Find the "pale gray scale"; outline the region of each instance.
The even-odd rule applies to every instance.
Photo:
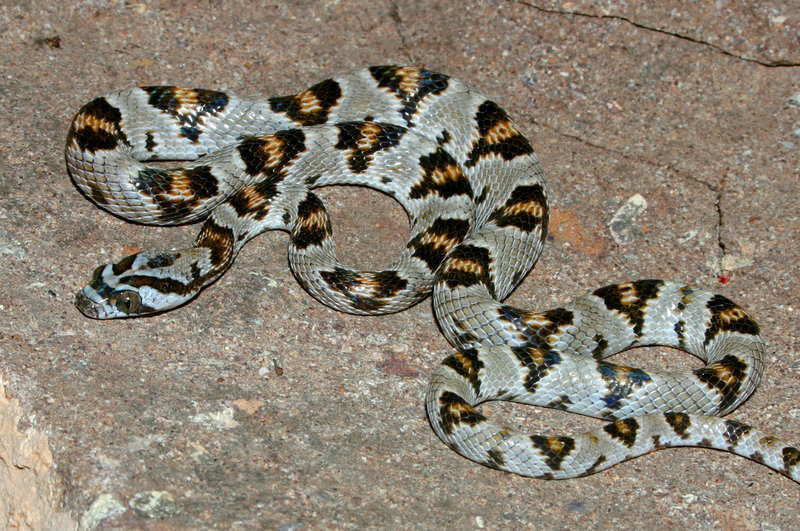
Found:
[[[485,95],[461,83],[451,79],[447,89],[440,95],[422,103],[414,120],[418,129],[438,137],[442,131],[447,131],[450,137],[446,147],[456,160],[462,163],[462,168],[469,178],[477,194],[487,184],[488,195],[481,205],[476,206],[476,227],[481,227],[496,206],[501,205],[514,189],[520,186],[535,184],[544,184],[544,173],[535,154],[524,155],[511,160],[504,160],[498,156],[486,157],[472,167],[465,164],[480,135],[475,117],[481,104],[488,100]]]
[[[734,355],[746,366],[745,376],[741,380],[737,403],[742,401],[753,392],[760,382],[763,369],[763,359],[766,354],[766,347],[761,337],[730,331],[721,332],[710,344],[704,344],[705,328],[710,323],[711,313],[706,304],[714,296],[710,292],[686,287],[675,283],[665,282],[657,298],[649,301],[645,320],[643,344],[654,344],[673,347],[679,347],[709,364],[717,362],[727,356]],[[720,403],[721,399],[717,390],[696,379],[694,374],[688,372],[682,375],[682,379],[688,386],[684,394],[706,402]],[[676,324],[680,319],[683,329],[682,335],[687,339],[681,344],[680,339],[674,332]],[[683,306],[682,310],[678,309],[679,303]],[[691,290],[690,294],[685,293],[687,289]],[[726,412],[734,408],[729,407]]]
[[[413,130],[403,133],[396,147],[377,151],[371,154],[371,159],[365,171],[354,173],[348,164],[349,150],[342,150],[335,147],[338,142],[340,130],[337,125],[323,125],[306,129],[306,131],[321,131],[320,135],[306,138],[306,151],[301,160],[295,163],[292,173],[306,177],[314,176],[310,189],[334,185],[351,185],[368,187],[387,194],[396,199],[411,216],[424,212],[426,200],[416,201],[408,196],[411,187],[423,174],[418,162],[422,156],[435,152],[438,147],[435,142]],[[332,166],[334,160],[336,167]]]
[[[417,303],[430,292],[433,280],[433,272],[428,269],[425,263],[410,255],[411,251],[406,248],[395,261],[385,267],[384,272],[393,272],[406,284],[404,288],[393,295],[378,307],[367,309],[358,308],[348,295],[332,289],[323,274],[347,271],[360,275],[368,275],[376,273],[371,271],[355,272],[339,260],[336,254],[333,239],[327,238],[321,244],[301,249],[291,246],[289,250],[289,261],[291,269],[302,282],[304,287],[318,299],[331,307],[343,312],[364,315],[373,315],[383,313],[393,313],[407,308]]]
[[[502,249],[502,253],[493,253],[494,259],[493,265],[494,271],[494,287],[498,301],[502,301],[509,295],[534,265],[543,248],[543,236],[542,231],[538,229],[530,233],[522,231],[513,226],[503,227],[498,227],[491,223],[487,223],[481,234],[484,240],[494,248]]]
[[[192,160],[229,145],[246,136],[256,136],[296,127],[285,115],[273,112],[266,100],[250,100],[227,94],[229,99],[225,107],[214,113],[206,114],[194,125],[198,132],[196,143],[181,132],[181,121],[148,103],[149,95],[146,91],[136,88],[109,94],[106,98],[112,105],[119,109],[122,116],[121,125],[131,145],[131,156],[139,160]],[[146,147],[153,142],[154,148]]]
[[[103,208],[125,219],[145,224],[168,225],[187,223],[205,218],[212,210],[225,201],[232,194],[258,179],[248,174],[238,153],[236,145],[228,145],[204,157],[186,162],[181,168],[189,170],[199,167],[209,167],[212,175],[216,178],[218,193],[204,200],[196,200],[184,217],[169,220],[162,217],[162,208],[155,197],[143,193],[141,186],[142,174],[150,170],[161,171],[150,167],[134,158],[129,151],[121,147],[109,151],[99,152],[94,155],[94,162],[90,165],[74,163],[74,157],[70,161],[71,153],[67,155],[74,181],[90,198],[100,182],[104,184],[103,189],[108,190]]]
[[[553,349],[565,356],[576,354],[592,358],[590,338],[599,333],[611,341],[607,347],[606,356],[613,354],[634,346],[657,344],[676,347],[679,343],[676,338],[668,333],[662,334],[657,332],[659,325],[665,327],[675,319],[673,310],[682,293],[683,286],[673,283],[664,283],[661,293],[648,307],[645,334],[641,336],[634,334],[631,326],[619,315],[607,311],[599,299],[591,295],[579,298],[564,307],[574,314],[574,321],[567,329],[553,336]],[[698,380],[691,371],[675,372],[647,371],[651,381],[634,392],[622,401],[625,407],[620,407],[614,416],[618,418],[656,411],[719,412],[719,396],[717,392]],[[764,354],[763,341],[750,335],[730,334],[725,336],[729,343],[711,351],[713,358],[720,358],[725,352],[739,352],[739,358],[748,366],[738,402],[743,401],[754,389],[760,378],[761,360]],[[585,362],[587,370],[565,371],[580,374],[585,383],[598,378],[594,362],[590,359]],[[700,291],[692,305],[704,307],[707,293]],[[705,351],[696,351],[691,353],[705,360],[710,357]],[[585,414],[596,415],[592,411],[577,411]],[[563,370],[564,366],[559,365],[558,370]],[[723,354],[714,353],[719,349]]]
[[[180,130],[173,117],[152,106],[148,102],[149,95],[143,90],[138,88],[107,95],[105,99],[113,106],[119,110],[122,118],[120,124],[130,146],[128,154],[135,161],[158,160],[193,160],[209,152],[215,146],[202,143],[194,144],[180,134]],[[148,145],[154,146],[148,149]]]
[[[744,376],[741,380],[737,400],[724,410],[723,413],[730,412],[754,392],[761,381],[763,375],[764,361],[767,355],[767,346],[760,337],[736,332],[723,332],[709,345],[708,349],[711,354],[712,363],[729,355],[734,357],[745,364],[746,368]],[[721,400],[720,394],[706,384],[698,381],[697,386],[703,390],[705,394]]]
[[[681,339],[675,331],[677,323],[681,320],[689,330],[684,332],[684,337],[690,338],[688,344],[684,341],[683,348],[688,352],[698,357],[704,361],[709,362],[707,354],[701,343],[693,342],[692,338],[702,338],[704,334],[706,321],[699,316],[709,313],[705,307],[707,300],[711,297],[711,293],[700,290],[695,290],[694,297],[687,303],[683,285],[665,281],[659,291],[658,296],[647,301],[644,323],[640,340],[641,344],[655,344],[664,346],[677,347],[681,346]],[[680,310],[682,304],[684,309]]]
[[[447,144],[448,149],[457,161],[465,161],[474,141],[479,137],[478,133],[477,124],[474,119],[480,104],[486,101],[486,97],[463,84],[450,78],[447,88],[437,95],[430,95],[421,101],[416,112],[412,118],[417,130],[426,134],[434,141],[444,129],[448,132],[451,139]]]
[[[477,326],[475,335],[483,339],[477,343],[485,345],[498,344],[510,337],[518,337],[518,329],[503,330],[497,321],[494,326],[483,322],[483,316],[496,314],[498,305],[522,279],[538,258],[542,247],[543,234],[540,230],[529,234],[510,228],[502,229],[485,222],[491,213],[506,200],[518,185],[544,184],[544,174],[535,155],[531,154],[506,161],[497,156],[485,157],[472,167],[463,165],[476,193],[484,189],[488,190],[487,198],[475,208],[475,236],[466,243],[490,249],[493,258],[491,276],[496,299],[486,290],[474,286],[467,289],[470,295],[449,293],[450,289],[444,286],[434,288],[435,306],[438,320],[451,343],[460,347],[477,346],[460,343],[461,332]],[[480,135],[474,117],[480,105],[486,101],[485,95],[452,81],[446,93],[449,97],[433,100],[418,119],[421,128],[437,131],[445,130],[459,141],[455,145],[447,144],[448,150],[459,160],[466,161]]]
[[[764,362],[757,358],[765,357],[766,346],[760,336],[756,336],[730,331],[721,332],[710,342],[706,345],[706,328],[711,325],[712,313],[707,306],[708,301],[713,297],[713,293],[703,290],[695,290],[685,295],[689,302],[681,313],[684,317],[683,327],[688,351],[693,352],[703,352],[701,358],[710,363],[717,361],[729,352],[736,350],[737,346],[747,352],[749,357],[754,360],[755,372],[760,373]]]
[[[564,334],[554,346],[560,351],[592,357],[591,349],[581,349],[588,339],[593,337],[597,334],[601,334],[608,344],[603,357],[607,357],[627,349],[636,344],[641,338],[634,331],[625,315],[615,312],[610,312],[601,299],[592,295],[587,295],[577,298],[563,307],[569,311],[573,312],[576,321],[571,329],[572,334]]]
[[[372,290],[380,287],[367,282],[364,290],[354,288],[352,293],[343,293],[332,288],[325,276],[326,273],[339,273],[347,271],[362,277],[381,273],[368,271],[353,271],[338,260],[332,238],[327,238],[321,244],[301,249],[291,246],[289,250],[289,263],[292,270],[302,282],[304,287],[318,299],[331,307],[343,312],[362,315],[374,315],[384,313],[393,313],[407,308],[417,303],[429,293],[433,280],[433,273],[420,261],[410,256],[410,251],[406,248],[395,261],[386,267],[382,273],[390,272],[405,283],[404,287],[387,298],[373,301],[377,306],[361,307],[355,304],[352,298],[360,292],[365,301],[373,296]]]
[[[526,345],[528,339],[529,328],[522,323],[516,323],[501,319],[500,302],[522,278],[514,279],[516,271],[526,272],[534,264],[542,245],[538,240],[531,244],[532,252],[522,253],[515,258],[523,265],[517,269],[505,267],[508,250],[515,249],[508,241],[514,241],[514,229],[484,230],[477,236],[467,242],[487,249],[492,260],[488,266],[498,294],[495,298],[484,285],[478,284],[467,287],[459,286],[452,288],[441,282],[437,282],[434,287],[434,310],[444,334],[456,348],[477,348],[487,346],[505,345],[510,347]],[[464,332],[470,332],[468,338],[474,338],[469,341],[464,340]],[[504,247],[497,247],[497,241],[503,242]]]
[[[195,221],[204,217],[230,194],[253,181],[246,173],[233,143],[244,135],[271,132],[286,128],[289,123],[283,116],[273,113],[266,104],[232,97],[227,106],[216,114],[207,115],[198,126],[201,132],[197,144],[182,135],[173,117],[149,104],[147,92],[139,88],[120,91],[108,95],[104,98],[121,113],[120,123],[128,144],[120,143],[115,149],[92,152],[77,151],[68,144],[66,152],[67,163],[76,184],[91,198],[96,190],[105,190],[103,208],[126,219],[147,224],[152,223],[165,225]],[[185,170],[208,165],[217,179],[219,192],[216,196],[198,204],[186,218],[165,220],[160,217],[161,210],[155,199],[141,192],[140,175],[149,169],[144,162],[150,160],[191,161],[183,165]]]
[[[478,284],[467,287],[459,286],[452,289],[444,289],[438,281],[434,288],[434,310],[444,334],[455,348],[465,349],[504,345],[508,347],[523,347],[529,342],[528,326],[501,320],[500,304],[495,301],[484,285]]]
[[[401,118],[402,103],[392,92],[379,88],[369,71],[365,69],[353,72],[334,78],[342,89],[342,95],[336,105],[330,112],[328,118],[328,123],[337,123],[355,121],[365,121],[368,116],[370,121],[389,123],[407,128],[408,124]]]
[[[476,215],[476,222],[479,226],[483,226],[487,219],[498,207],[503,206],[514,191],[520,186],[541,185],[547,201],[547,191],[542,168],[535,154],[531,154],[517,157],[507,162],[498,156],[485,158],[479,161],[473,168],[476,173],[483,176],[480,183],[489,185],[487,198],[479,205]],[[535,234],[527,234],[521,233],[515,238],[520,241],[533,243],[544,236],[540,232]],[[538,253],[533,253],[538,259]]]
[[[719,411],[719,405],[715,397],[702,398],[702,390],[692,379],[681,373],[653,370],[646,373],[648,378],[639,386],[625,380],[625,371],[621,372],[620,385],[630,385],[631,393],[620,400],[618,407],[609,408],[606,399],[609,395],[609,381],[600,375],[598,362],[591,358],[558,350],[558,343],[554,349],[559,353],[560,361],[546,369],[546,373],[536,382],[536,392],[529,392],[523,385],[530,369],[521,364],[516,356],[504,347],[492,347],[479,350],[480,359],[485,363],[481,374],[481,392],[476,401],[500,399],[499,391],[511,391],[515,402],[538,406],[546,406],[562,396],[569,396],[570,402],[564,406],[567,411],[597,418],[625,418],[663,411],[676,411],[713,414]]]

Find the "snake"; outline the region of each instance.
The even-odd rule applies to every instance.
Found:
[[[645,279],[602,287],[559,308],[536,313],[503,302],[536,264],[546,238],[550,207],[544,172],[531,143],[503,109],[475,88],[446,75],[415,67],[373,66],[327,79],[293,95],[250,99],[215,90],[154,86],[126,89],[94,99],[80,109],[69,128],[65,153],[69,176],[80,191],[98,207],[124,220],[147,225],[176,225],[203,221],[193,245],[183,249],[140,252],[96,268],[89,284],[76,294],[75,305],[86,316],[97,320],[154,315],[186,304],[226,272],[245,243],[269,229],[289,234],[288,263],[298,283],[319,302],[345,313],[370,315],[400,312],[430,295],[437,325],[455,351],[434,370],[425,397],[427,417],[437,436],[454,451],[477,463],[526,476],[555,479],[585,476],[658,449],[680,446],[712,448],[750,458],[800,483],[800,450],[749,425],[723,417],[751,396],[762,377],[767,348],[759,326],[737,303],[705,289],[679,282]],[[341,264],[336,255],[330,218],[315,188],[334,185],[364,186],[387,194],[401,204],[410,221],[408,242],[392,263],[381,271],[358,271]],[[534,435],[489,419],[478,406],[489,400],[511,401],[605,419],[605,425],[575,436]],[[609,363],[607,357],[631,348],[658,344],[688,352],[705,362],[701,368],[683,371],[646,370]]]

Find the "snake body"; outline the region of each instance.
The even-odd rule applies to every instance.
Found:
[[[544,175],[532,146],[502,108],[479,92],[445,75],[408,67],[381,66],[359,70],[321,82],[298,94],[255,101],[215,91],[156,86],[123,90],[91,101],[77,113],[68,135],[65,160],[74,183],[98,206],[125,219],[145,224],[168,225],[204,220],[193,246],[182,250],[142,252],[96,269],[90,284],[77,294],[76,306],[91,318],[130,317],[160,312],[182,305],[223,274],[246,242],[268,229],[289,232],[289,264],[299,283],[314,297],[337,310],[359,314],[400,312],[433,292],[433,308],[442,332],[457,350],[434,373],[425,398],[429,420],[437,435],[456,452],[488,466],[534,477],[567,478],[590,474],[625,460],[667,446],[699,446],[720,449],[748,457],[800,482],[800,451],[747,425],[721,418],[750,396],[760,381],[766,349],[758,324],[729,299],[696,287],[660,280],[643,280],[600,288],[558,309],[537,313],[512,307],[502,302],[534,265],[543,247],[549,211]],[[382,272],[354,271],[337,261],[328,214],[313,188],[338,184],[372,187],[398,200],[412,222],[408,244],[395,262]],[[475,408],[485,400],[506,400],[555,408],[609,420],[606,426],[576,437],[528,435],[494,423]],[[647,372],[606,362],[607,357],[630,347],[661,344],[684,350],[706,361],[706,367],[682,373]],[[185,160],[185,165],[168,170],[145,165],[146,160]]]

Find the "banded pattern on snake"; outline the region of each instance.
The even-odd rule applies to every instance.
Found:
[[[721,418],[745,400],[760,382],[766,348],[758,326],[741,308],[723,296],[679,283],[645,279],[601,288],[558,309],[537,313],[508,306],[502,302],[537,262],[545,238],[549,211],[544,175],[532,146],[502,108],[479,92],[448,76],[410,67],[381,66],[360,70],[321,82],[295,95],[253,101],[215,91],[156,86],[119,91],[91,101],[77,113],[67,137],[66,162],[73,181],[91,201],[111,213],[138,223],[168,225],[205,220],[193,246],[178,250],[142,252],[96,269],[90,284],[77,294],[76,305],[86,316],[99,319],[148,315],[183,305],[224,273],[246,241],[269,229],[289,232],[289,263],[299,283],[316,299],[345,313],[376,314],[401,311],[433,293],[433,305],[440,328],[456,350],[434,373],[425,399],[430,423],[439,437],[458,453],[488,466],[534,477],[565,478],[590,474],[657,448],[698,445],[732,452],[760,462],[800,483],[800,450],[743,424]],[[390,195],[404,207],[412,223],[407,246],[393,264],[379,272],[353,271],[337,261],[328,214],[313,188],[336,184],[367,186]],[[555,408],[609,420],[607,426],[576,437],[527,435],[491,422],[475,408],[485,400],[506,400]],[[656,344],[682,349],[704,360],[706,367],[683,373],[661,373],[614,365],[603,359],[628,348]],[[167,170],[143,164],[148,160],[183,160],[185,165]]]

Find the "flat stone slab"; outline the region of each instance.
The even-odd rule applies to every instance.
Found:
[[[84,199],[68,178],[63,158],[64,141],[72,115],[90,99],[125,86],[175,84],[267,96],[293,93],[334,74],[370,64],[407,63],[442,71],[480,88],[502,105],[528,134],[546,168],[554,208],[550,235],[541,262],[512,296],[512,304],[542,311],[608,283],[640,278],[671,278],[708,286],[744,305],[760,323],[771,348],[765,380],[753,398],[730,416],[800,445],[800,330],[798,326],[800,262],[800,9],[792,2],[747,2],[669,7],[653,1],[629,10],[610,2],[495,2],[327,1],[265,6],[240,0],[231,2],[5,3],[0,7],[0,99],[4,111],[0,116],[0,372],[5,390],[0,396],[0,524],[32,528],[131,529],[397,527],[448,528],[688,528],[797,529],[798,485],[754,462],[701,448],[660,451],[587,478],[550,482],[504,474],[464,460],[439,442],[427,422],[422,398],[431,372],[451,351],[434,322],[429,300],[397,315],[368,318],[340,314],[317,303],[298,286],[287,267],[285,233],[269,233],[248,244],[230,271],[189,305],[158,317],[111,322],[88,321],[72,305],[73,294],[88,281],[93,268],[139,250],[179,247],[190,243],[198,227],[160,228],[133,225],[107,215]],[[344,262],[377,268],[403,246],[408,224],[399,206],[386,197],[359,188],[324,190]],[[574,433],[597,422],[539,409],[493,404],[485,409],[521,430],[554,435]],[[621,361],[645,366],[697,367],[696,360],[665,350],[626,352]]]

